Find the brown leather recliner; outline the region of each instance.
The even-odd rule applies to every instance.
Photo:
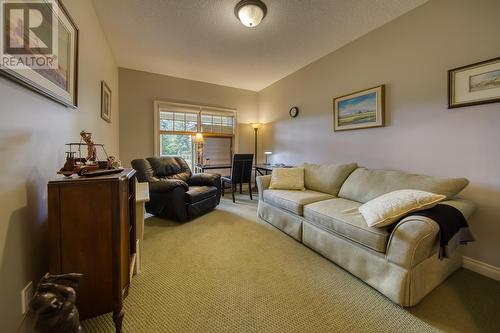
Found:
[[[188,221],[206,213],[214,209],[220,203],[221,185],[220,175],[203,173],[197,174],[193,174],[185,160],[181,157],[151,157],[144,159],[137,159],[132,161],[132,166],[137,172],[137,178],[139,182],[149,182],[150,201],[146,205],[146,211],[152,215],[169,218],[179,221]]]

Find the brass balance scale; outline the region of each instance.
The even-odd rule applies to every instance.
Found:
[[[119,162],[115,160],[113,156],[108,156],[103,144],[94,143],[92,139],[92,133],[82,130],[80,133],[81,138],[79,143],[66,143],[70,150],[66,152],[66,161],[63,167],[56,173],[69,177],[75,174],[82,176],[89,177],[117,173],[118,173],[124,170],[120,167]],[[101,148],[107,160],[97,160],[97,147]],[[87,157],[82,157],[82,147],[87,146]],[[78,157],[75,156],[78,152]]]

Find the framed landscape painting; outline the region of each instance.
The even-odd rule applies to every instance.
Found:
[[[448,71],[448,108],[453,108],[491,103],[500,102],[500,58],[493,59],[461,67]]]
[[[0,74],[13,80],[68,107],[77,108],[78,37],[78,29],[60,0],[33,0],[27,1],[3,0],[0,5],[0,38]]]
[[[340,131],[384,126],[385,104],[385,85],[375,87],[335,98],[333,102],[334,124],[334,131]]]

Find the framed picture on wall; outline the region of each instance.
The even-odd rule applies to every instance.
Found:
[[[111,121],[111,101],[112,93],[109,87],[106,83],[105,81],[101,81],[101,118],[110,123]]]
[[[454,108],[491,103],[500,102],[500,57],[493,59],[457,68],[448,71],[448,108]]]
[[[47,0],[42,2],[16,1],[2,3],[0,11],[3,26],[0,30],[0,74],[19,83],[64,105],[73,108],[77,108],[78,40],[78,29],[68,12],[59,0]],[[36,29],[29,27],[33,22],[30,20],[35,20],[38,24]]]
[[[380,85],[375,87],[338,97],[333,100],[334,131],[340,131],[384,126],[385,122],[384,118],[385,114],[385,85]]]

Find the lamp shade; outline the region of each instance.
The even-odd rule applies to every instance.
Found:
[[[257,129],[262,125],[259,123],[253,123],[251,124],[252,128]]]
[[[260,23],[265,16],[267,12],[267,7],[262,1],[258,0],[242,0],[236,5],[235,9],[235,13],[238,18],[242,24],[248,27],[254,27],[260,24]]]
[[[204,142],[204,138],[202,133],[196,133],[195,138],[195,142],[198,143],[202,143]]]
[[[267,155],[272,155],[272,152],[270,151],[265,151],[264,154]]]

